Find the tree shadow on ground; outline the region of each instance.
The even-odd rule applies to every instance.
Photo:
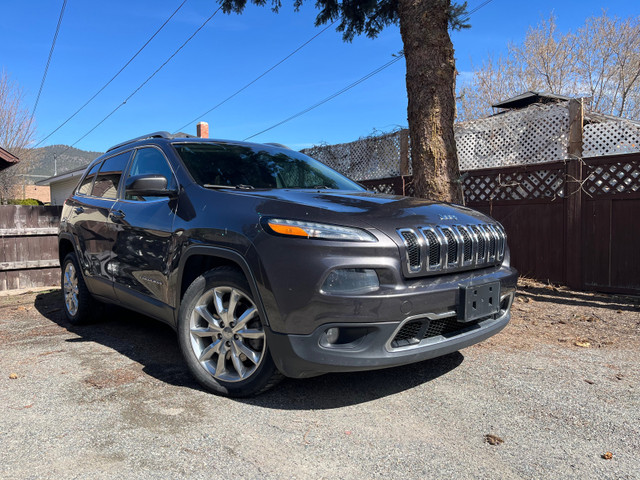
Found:
[[[518,288],[518,295],[528,297],[537,302],[544,302],[574,306],[580,306],[594,308],[605,308],[613,310],[633,311],[640,312],[640,297],[611,295],[596,293],[577,292],[564,290],[553,287],[524,286]]]
[[[168,384],[203,391],[202,387],[193,379],[182,358],[174,330],[167,325],[140,314],[116,306],[100,305],[96,312],[96,321],[90,324],[77,326],[69,323],[64,314],[61,291],[55,291],[37,294],[34,304],[41,315],[78,336],[66,342],[94,342],[108,347],[142,365],[144,373]],[[287,379],[270,391],[257,397],[237,400],[252,405],[266,408],[299,410],[320,409],[329,409],[364,403],[408,390],[442,376],[460,365],[464,359],[462,353],[456,352],[445,356],[415,364],[387,369],[354,373],[330,374],[303,380]]]

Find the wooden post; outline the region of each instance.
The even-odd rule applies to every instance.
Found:
[[[565,206],[565,223],[566,233],[565,238],[566,242],[565,246],[566,264],[565,275],[567,284],[570,288],[583,289],[582,252],[582,244],[583,240],[582,229],[582,202],[583,198],[582,185],[583,178],[582,157],[583,123],[583,99],[571,99],[568,106],[569,114],[569,129],[568,160],[566,165],[565,192],[566,197]]]
[[[568,152],[569,158],[582,158],[583,134],[583,123],[584,119],[583,114],[583,99],[571,99],[568,106],[569,120],[569,133]]]
[[[409,147],[409,131],[406,129],[404,129],[399,132],[400,138],[400,175],[402,176],[409,175],[409,161],[410,163],[409,154],[410,156]]]

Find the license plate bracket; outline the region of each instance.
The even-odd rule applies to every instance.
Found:
[[[460,305],[462,312],[459,312],[458,321],[463,322],[469,322],[498,313],[500,306],[500,281],[475,285],[471,285],[461,286],[460,293]]]

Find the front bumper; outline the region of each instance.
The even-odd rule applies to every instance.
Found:
[[[469,324],[458,321],[455,315],[443,318],[455,327],[450,328],[441,334],[430,335],[419,339],[414,339],[414,343],[393,341],[409,322],[425,321],[425,326],[419,331],[422,333],[436,315],[423,314],[409,317],[402,321],[366,323],[354,325],[354,323],[330,323],[318,327],[311,335],[288,335],[276,333],[268,330],[268,340],[273,358],[278,368],[284,375],[295,378],[304,378],[330,372],[343,372],[379,369],[418,362],[450,353],[482,341],[497,333],[505,327],[510,319],[510,309],[516,289],[508,288],[501,291],[501,308],[499,312]],[[326,331],[331,328],[338,328],[351,333],[354,341],[330,346],[325,340]]]

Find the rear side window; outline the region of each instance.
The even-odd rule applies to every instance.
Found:
[[[102,165],[94,183],[91,195],[98,197],[110,199],[117,199],[118,186],[123,172],[126,167],[131,152],[126,152],[104,160]]]
[[[93,181],[99,168],[102,163],[98,162],[92,167],[78,188],[77,193],[84,195],[90,195]]]

